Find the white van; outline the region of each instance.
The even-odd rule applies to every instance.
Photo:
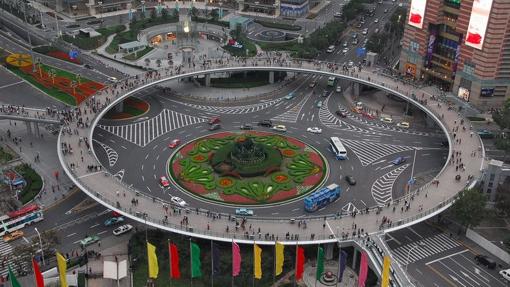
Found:
[[[326,52],[329,53],[333,53],[335,49],[335,47],[336,46],[333,45],[329,46]]]

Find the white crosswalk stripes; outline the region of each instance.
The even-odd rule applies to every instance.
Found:
[[[118,154],[114,149],[107,145],[94,139],[92,140],[97,143],[103,148],[107,155],[109,164],[110,167],[114,166],[118,159]]]
[[[147,145],[160,136],[170,131],[183,127],[198,123],[205,122],[204,118],[188,115],[166,109],[164,109],[160,114],[148,120],[136,123],[126,125],[114,126],[97,125],[102,129],[109,132],[130,142],[143,147]]]
[[[441,233],[434,236],[423,239],[413,243],[402,246],[396,249],[392,250],[392,253],[397,260],[398,260],[400,264],[405,265],[409,264],[445,251],[459,246],[459,243],[449,238],[445,233]],[[410,252],[409,252],[412,247],[414,249]],[[408,255],[409,257],[409,261],[407,261]]]
[[[415,149],[420,149],[415,147],[398,145],[384,144],[377,143],[364,141],[351,140],[347,139],[342,139],[342,141],[346,146],[352,150],[354,154],[358,157],[363,166],[366,166],[379,159],[387,156],[393,154],[405,151],[409,151]]]
[[[11,267],[15,273],[19,268],[18,269],[18,264],[16,259],[13,255],[13,247],[9,244],[5,242],[2,240],[0,240],[0,259],[3,263],[0,267],[0,275],[5,277],[8,273],[8,266],[11,265]],[[23,264],[23,268],[21,269],[25,270],[26,268],[25,264]],[[5,261],[4,260],[3,262],[4,258],[8,258]]]
[[[409,164],[405,164],[385,174],[377,179],[373,184],[371,188],[371,194],[375,201],[379,206],[383,206],[389,202],[392,198],[392,193],[394,184],[399,175],[408,167],[411,165]]]
[[[214,113],[223,114],[244,114],[251,113],[263,110],[276,104],[282,101],[282,98],[262,102],[260,103],[242,106],[227,106],[229,107],[215,106],[201,105],[171,100],[172,101],[192,108]]]
[[[296,105],[291,108],[284,113],[271,119],[273,121],[281,122],[296,123],[298,119],[298,117],[305,104],[310,97],[311,93],[305,97]]]

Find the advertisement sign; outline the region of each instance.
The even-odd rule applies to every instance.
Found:
[[[454,79],[457,71],[460,57],[461,49],[461,45],[459,44],[457,44],[455,56],[453,65],[452,70],[453,71],[452,75],[452,79]],[[460,38],[459,41],[460,44],[462,42],[462,38]]]
[[[484,40],[490,12],[492,5],[493,0],[474,0],[467,32],[466,40],[465,41],[466,45],[470,46],[477,49],[481,50],[483,45]]]
[[[458,93],[458,97],[466,101],[469,101],[470,93],[471,92],[467,89],[462,87],[459,87]]]
[[[427,46],[426,62],[425,63],[426,67],[430,68],[431,66],[431,62],[432,56],[434,49],[437,37],[438,31],[437,26],[431,24],[429,27],[429,31],[430,35],[429,36],[429,40]]]
[[[412,0],[410,8],[409,18],[408,20],[408,24],[417,28],[422,29],[425,15],[425,12],[427,0]]]
[[[412,76],[414,79],[416,76],[416,65],[411,63],[406,63],[405,66],[406,75]]]
[[[243,47],[242,43],[239,42],[234,39],[229,39],[228,41],[228,45],[232,47],[242,49]]]
[[[492,97],[494,94],[495,89],[493,88],[483,88],[482,87],[480,96],[483,97]]]

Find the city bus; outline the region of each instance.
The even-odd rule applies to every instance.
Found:
[[[334,87],[336,84],[336,77],[332,77],[334,76],[328,78],[327,86],[328,85],[330,87]]]
[[[330,144],[331,150],[334,154],[335,155],[337,160],[340,160],[347,159],[347,152],[345,148],[338,137],[331,137],[330,140]]]
[[[304,207],[307,212],[312,212],[316,211],[321,208],[325,207],[325,206],[339,198],[341,193],[341,187],[337,184],[331,184],[318,190],[314,192],[308,196],[304,198]]]
[[[30,204],[20,209],[15,211],[9,212],[6,215],[0,216],[0,236],[4,236],[6,233],[10,233],[16,230],[22,229],[26,226],[39,221],[43,220],[43,213],[42,209],[39,205],[35,204]]]

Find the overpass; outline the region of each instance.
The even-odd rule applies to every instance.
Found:
[[[55,124],[60,125],[61,121],[56,113],[53,116],[49,115],[47,111],[43,109],[30,108],[17,106],[7,105],[2,105],[0,108],[0,119],[12,120],[25,122],[27,128],[28,134],[34,133],[38,136],[40,135],[39,128],[39,124]]]

